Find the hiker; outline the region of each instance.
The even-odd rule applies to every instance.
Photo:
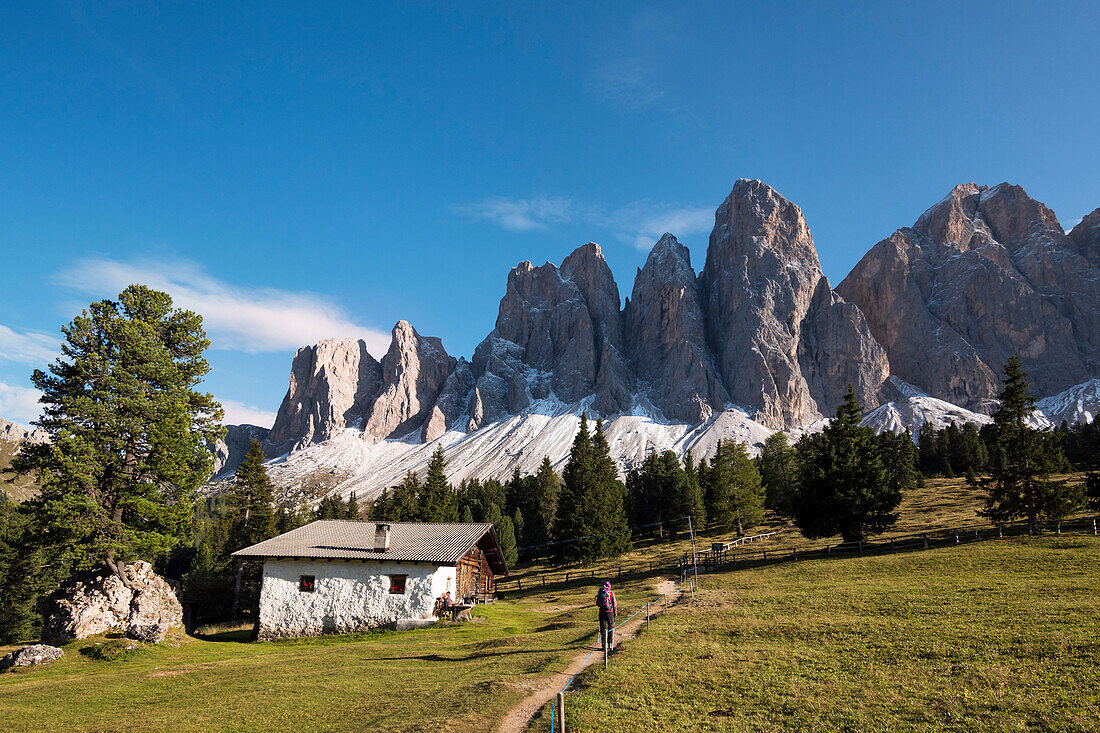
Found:
[[[599,611],[600,637],[601,645],[606,635],[607,649],[613,648],[614,620],[617,610],[616,600],[609,581],[605,581],[596,597],[596,604]]]

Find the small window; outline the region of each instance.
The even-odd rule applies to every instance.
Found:
[[[299,588],[300,592],[307,592],[312,593],[315,589],[315,576],[311,575],[300,575]]]
[[[407,575],[394,575],[390,577],[390,581],[389,594],[404,594],[405,592],[406,581]]]

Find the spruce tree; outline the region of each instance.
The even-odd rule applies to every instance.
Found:
[[[357,520],[361,519],[359,506],[356,492],[352,491],[348,498],[345,510],[344,518],[350,520]]]
[[[446,476],[445,463],[442,447],[437,447],[429,461],[426,478],[420,489],[415,513],[419,518],[415,521],[430,522],[456,522],[459,518],[458,506],[455,494]]]
[[[1040,515],[1046,514],[1051,517],[1064,516],[1075,497],[1066,483],[1049,480],[1050,471],[1065,461],[1059,450],[1049,441],[1045,431],[1031,427],[1028,423],[1037,401],[1029,392],[1025,374],[1018,359],[1013,355],[1005,366],[1003,384],[990,432],[994,443],[994,458],[987,468],[988,477],[977,480],[977,485],[987,493],[983,515],[996,522],[1009,521],[1021,517],[1027,519],[1030,531],[1036,530]]]
[[[756,525],[763,519],[764,490],[762,486],[759,472],[743,443],[733,441],[719,440],[707,475],[710,502],[707,507],[707,515],[713,526],[722,528],[736,527],[740,536],[746,529]]]
[[[899,515],[894,511],[901,499],[899,484],[891,481],[880,455],[875,434],[871,428],[860,426],[862,411],[851,385],[834,418],[821,433],[805,436],[797,445],[799,464],[799,481],[791,506],[793,520],[805,536],[812,539],[828,537],[838,533],[848,542],[865,539],[869,534],[881,532],[895,523]]]
[[[706,524],[707,519],[705,511],[704,497],[699,475],[702,462],[697,466],[694,462],[693,456],[690,450],[685,454],[684,475],[685,484],[683,490],[682,505],[680,512],[681,516],[690,516],[690,527],[696,532],[702,531]]]
[[[511,519],[505,516],[500,519],[496,524],[497,533],[502,553],[507,564],[511,567],[515,564],[518,558],[516,534],[514,525]]]
[[[211,474],[212,458],[207,448],[223,435],[221,408],[211,395],[195,391],[210,368],[202,353],[209,347],[200,315],[174,308],[168,294],[134,284],[121,293],[117,301],[105,300],[93,303],[63,329],[62,355],[44,371],[34,370],[31,381],[42,393],[43,416],[33,424],[49,433],[49,443],[25,444],[11,466],[18,474],[33,474],[42,491],[33,505],[36,540],[51,553],[50,567],[60,574],[104,564],[127,585],[122,563],[134,559],[155,560],[191,537],[193,493]]]
[[[625,488],[619,480],[599,423],[594,434],[589,432],[586,416],[582,414],[579,429],[572,447],[569,460],[563,473],[553,536],[560,543],[553,547],[560,560],[589,562],[599,558],[617,555],[629,548],[629,532],[623,504]]]
[[[525,516],[525,533],[528,545],[542,545],[550,541],[552,527],[557,508],[560,485],[560,478],[554,470],[548,456],[544,456],[543,460],[533,482],[533,511]],[[542,555],[536,548],[533,554],[538,557]]]
[[[795,482],[797,469],[795,452],[784,432],[780,431],[771,435],[765,440],[758,460],[761,482],[765,489],[764,507],[786,514],[791,489]]]
[[[276,534],[273,487],[264,463],[265,457],[258,440],[252,439],[249,450],[236,470],[235,477],[226,494],[227,518],[229,525],[229,544],[233,551],[249,546],[270,538]]]

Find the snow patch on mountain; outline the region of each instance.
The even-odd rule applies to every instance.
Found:
[[[877,434],[887,431],[899,433],[909,430],[915,437],[924,424],[929,423],[936,429],[942,429],[953,423],[959,425],[970,422],[979,426],[990,423],[992,419],[987,415],[970,411],[942,400],[924,395],[919,395],[903,400],[886,403],[866,413],[860,425],[871,427]],[[897,380],[902,386],[907,383]]]
[[[1100,412],[1100,379],[1093,378],[1053,396],[1040,400],[1037,405],[1038,410],[1054,425],[1059,425],[1063,421],[1072,424],[1079,422],[1092,423]]]

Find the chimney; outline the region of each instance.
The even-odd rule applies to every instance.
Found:
[[[376,524],[376,530],[374,548],[375,552],[387,552],[390,542],[390,532],[391,528],[389,524]]]

